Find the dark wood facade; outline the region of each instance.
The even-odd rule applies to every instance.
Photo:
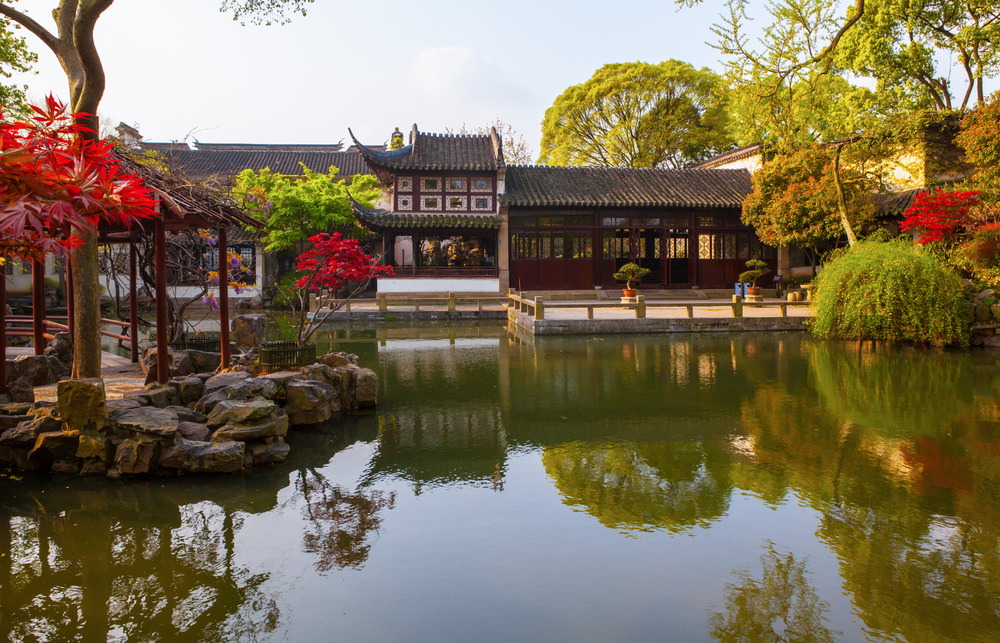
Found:
[[[652,271],[641,283],[640,288],[727,288],[733,284],[749,258],[756,257],[772,263],[776,256],[774,249],[762,244],[750,228],[740,223],[738,210],[726,208],[696,210],[621,208],[592,209],[511,208],[509,214],[511,287],[522,289],[580,289],[598,285],[610,288],[618,285],[612,276],[623,264],[631,261]]]

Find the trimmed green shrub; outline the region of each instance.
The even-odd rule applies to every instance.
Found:
[[[968,327],[965,321],[967,304],[963,295],[963,285],[958,276],[929,254],[921,252],[907,239],[882,243],[869,241],[860,242],[828,264],[814,282],[815,316],[811,325],[812,334],[820,338],[897,341],[903,342],[965,344],[968,340]]]

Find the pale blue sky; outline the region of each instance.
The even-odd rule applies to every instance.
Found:
[[[298,17],[284,27],[242,27],[217,10],[218,0],[119,0],[101,17],[97,37],[108,79],[101,116],[137,125],[148,141],[180,140],[192,132],[202,142],[329,143],[345,140],[350,126],[363,142],[382,143],[396,125],[406,132],[415,121],[423,132],[480,125],[499,117],[523,134],[537,155],[543,112],[566,87],[585,81],[599,67],[608,62],[682,60],[718,69],[716,52],[707,45],[721,2],[708,0],[701,7],[678,11],[671,0],[513,0],[497,2],[447,0],[356,2],[317,0],[307,17]],[[53,91],[65,97],[65,80],[51,53],[38,49],[40,74],[28,79],[32,97]],[[21,0],[19,4],[48,25],[54,0]]]

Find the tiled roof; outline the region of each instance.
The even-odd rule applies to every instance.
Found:
[[[506,201],[510,206],[559,207],[739,207],[751,190],[750,174],[744,170],[683,170],[618,168],[527,166],[508,166],[506,174]]]
[[[432,134],[420,132],[414,124],[410,137],[410,144],[396,150],[383,150],[363,145],[351,134],[357,148],[371,165],[397,171],[416,170],[495,171],[503,167],[502,147],[499,135],[493,130],[487,135]]]
[[[877,194],[876,200],[878,204],[878,208],[875,215],[877,219],[902,218],[904,213],[910,206],[917,195],[929,191],[927,188],[916,188],[902,191]]]
[[[738,148],[713,156],[695,165],[693,169],[712,169],[724,164],[747,158],[755,155],[762,154],[764,150],[764,145],[760,142]]]
[[[274,173],[294,176],[304,174],[300,162],[316,172],[326,173],[331,165],[339,169],[338,176],[347,177],[371,172],[362,155],[356,152],[328,151],[302,151],[277,149],[283,146],[272,146],[276,149],[244,150],[158,149],[169,165],[193,179],[215,176],[233,176],[245,169],[260,170],[268,167]],[[310,146],[288,146],[293,148]]]
[[[194,145],[198,151],[251,151],[266,152],[270,151],[291,152],[334,152],[343,151],[343,143],[329,144],[267,144],[245,143],[202,143],[196,141]]]
[[[429,213],[391,213],[384,210],[367,208],[352,199],[352,204],[358,223],[364,228],[375,231],[391,228],[462,228],[499,229],[499,220],[496,214],[444,213],[437,214]]]
[[[117,160],[126,173],[137,174],[143,181],[145,186],[156,193],[165,204],[169,215],[166,221],[170,229],[188,229],[200,227],[227,228],[243,226],[261,228],[265,224],[242,211],[227,199],[196,185],[192,185],[190,181],[165,174],[141,162],[126,150],[121,149],[116,151]],[[108,231],[113,232],[114,226],[108,226]]]

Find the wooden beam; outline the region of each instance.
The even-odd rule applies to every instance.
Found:
[[[227,228],[219,228],[218,233],[218,269],[220,316],[220,366],[223,370],[229,366],[230,358],[229,297],[228,232]]]
[[[137,275],[137,269],[136,234],[134,231],[130,233],[129,248],[129,315],[130,357],[132,363],[138,363],[139,359],[138,351],[139,347],[138,326]]]
[[[7,306],[6,297],[6,272],[7,264],[0,265],[0,393],[6,393],[7,388],[6,357],[7,340],[6,331],[7,320],[6,319],[6,310]],[[8,257],[7,261],[11,261]]]
[[[169,378],[168,350],[167,287],[165,233],[162,219],[158,218],[154,223],[154,268],[155,288],[156,328],[157,372],[157,381],[164,384]]]
[[[45,347],[44,329],[45,311],[45,291],[44,270],[45,264],[43,260],[32,259],[32,306],[34,355],[42,355]]]

